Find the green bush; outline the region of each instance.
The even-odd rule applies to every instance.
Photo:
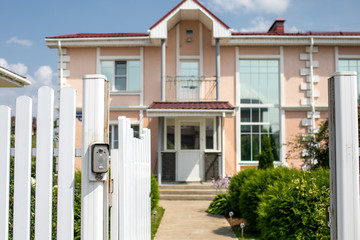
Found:
[[[229,198],[229,194],[225,193],[223,194],[219,194],[215,196],[215,197],[209,206],[207,210],[208,213],[219,215],[227,215],[231,210]]]
[[[258,225],[261,230],[262,235],[262,239],[330,239],[330,232],[326,225],[326,213],[325,209],[329,202],[329,172],[325,170],[311,172],[303,172],[297,177],[288,182],[284,181],[276,181],[273,186],[269,186],[260,199],[261,201],[257,210],[258,218]]]
[[[152,173],[151,176],[151,210],[153,210],[158,204],[160,198],[160,194],[157,181],[153,175]]]
[[[274,168],[273,161],[274,163],[274,156],[272,151],[273,151],[271,146],[270,139],[267,135],[263,135],[262,138],[261,153],[260,151],[259,158],[259,162],[258,169],[261,169]]]
[[[240,195],[238,199],[239,203],[239,211],[241,212],[241,216],[244,218],[247,223],[248,230],[253,232],[257,232],[260,230],[257,226],[257,209],[261,199],[260,198],[262,194],[266,191],[269,186],[274,184],[274,182],[279,181],[289,182],[292,179],[299,173],[297,170],[290,170],[286,168],[276,168],[274,169],[258,170],[251,176],[245,182],[242,187]]]
[[[235,215],[239,216],[242,214],[239,210],[239,197],[241,193],[241,189],[245,181],[251,176],[255,174],[257,170],[254,168],[250,168],[239,172],[231,178],[230,183],[228,190],[230,206]]]

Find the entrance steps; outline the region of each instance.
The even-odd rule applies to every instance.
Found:
[[[209,201],[213,200],[215,196],[219,193],[211,183],[206,182],[204,183],[167,183],[159,185],[160,197],[161,200],[192,200],[205,201],[203,200]]]

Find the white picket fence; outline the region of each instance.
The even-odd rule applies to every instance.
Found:
[[[111,239],[151,239],[150,200],[150,130],[144,129],[140,139],[133,138],[129,120],[120,116],[119,121],[119,149],[112,151],[112,160],[111,173],[113,181],[113,186],[111,216]],[[38,92],[37,130],[36,143],[36,165],[35,240],[52,239],[52,204],[54,143],[53,129],[54,115],[54,90],[48,87],[41,87]],[[75,136],[76,96],[75,90],[69,87],[61,89],[59,122],[58,177],[57,240],[71,240],[74,236],[74,212]],[[32,179],[31,174],[31,161],[34,154],[32,147],[32,99],[25,96],[17,97],[16,106],[14,170],[13,240],[23,240],[30,239],[31,190]],[[12,152],[10,148],[11,130],[11,110],[8,106],[0,106],[0,222],[0,239],[8,239],[9,225],[9,200],[10,156]]]
[[[149,129],[144,129],[139,139],[133,137],[133,130],[131,129],[130,120],[123,117],[119,117],[118,124],[119,148],[111,151],[112,161],[111,175],[114,180],[113,189],[113,198],[111,213],[111,239],[116,239],[125,240],[132,239],[140,240],[151,239],[151,208],[150,198],[151,186],[150,145],[150,141],[151,137]]]

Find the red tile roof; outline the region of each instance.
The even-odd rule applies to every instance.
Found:
[[[235,36],[247,36],[262,35],[267,36],[271,35],[282,36],[360,36],[360,32],[314,32],[308,31],[310,32],[295,32],[297,33],[289,32],[282,33],[270,32],[233,32],[232,35]]]
[[[193,109],[206,110],[232,110],[235,108],[229,102],[225,101],[208,101],[204,102],[153,102],[149,107],[149,109],[178,109],[189,110]]]
[[[150,35],[147,33],[78,33],[76,34],[71,34],[61,35],[46,37],[47,39],[58,38],[108,38],[115,37],[113,38],[120,37],[146,37]]]

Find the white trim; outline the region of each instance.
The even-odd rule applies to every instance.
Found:
[[[199,22],[199,62],[200,66],[198,67],[200,67],[199,72],[200,76],[203,76],[203,26],[201,22]],[[202,95],[202,90],[201,93]]]
[[[144,104],[144,47],[140,47],[140,105],[143,106]]]
[[[112,91],[110,88],[110,95],[116,96],[123,95],[127,95],[125,96],[131,95],[135,95],[133,96],[140,95],[141,95],[141,92],[139,91],[134,92],[128,91]]]
[[[222,116],[222,112],[154,112],[148,112],[149,110],[147,112],[147,117],[209,117]],[[226,116],[233,116],[230,114],[226,114]]]
[[[123,106],[118,105],[114,106],[110,106],[110,111],[134,111],[145,110],[149,107],[147,106],[125,106],[127,105]],[[77,108],[77,110],[81,110],[81,108]]]
[[[285,111],[307,111],[311,110],[311,106],[283,106],[281,109]],[[318,111],[328,111],[328,106],[315,106],[315,109]]]
[[[221,144],[222,160],[222,169],[221,167],[222,172],[221,176],[224,177],[226,173],[226,171],[225,167],[226,163],[225,158],[226,158],[225,139],[225,113],[223,113],[221,119],[221,131],[222,129],[221,138]]]
[[[240,172],[240,167],[239,165],[241,157],[241,152],[240,139],[241,141],[240,130],[241,132],[240,125],[237,123],[240,123],[240,96],[240,85],[239,66],[239,47],[235,47],[235,70],[236,68],[235,77],[235,81],[236,95],[235,93],[236,99],[235,117],[236,123],[235,125],[236,129],[236,172]]]
[[[357,59],[360,59],[360,55],[338,55],[338,59],[341,60],[350,60],[355,59],[353,60]]]
[[[148,37],[142,38],[117,38],[114,37],[110,38],[85,38],[63,39],[65,38],[57,39],[46,39],[46,46],[50,48],[57,48],[58,46],[56,41],[61,40],[62,44],[62,47],[107,47],[114,46],[112,47],[122,46],[140,46],[159,45],[154,42]]]
[[[273,125],[279,125],[281,124],[266,122],[240,122],[240,124],[238,125],[243,126],[241,125],[246,126],[267,126],[272,124]]]
[[[180,60],[196,60],[200,61],[201,60],[201,56],[199,55],[189,56],[185,55],[181,55],[180,57],[179,55]]]
[[[238,54],[238,60],[243,59],[247,59],[256,60],[261,59],[259,60],[266,59],[270,59],[268,60],[275,59],[281,59],[281,54],[279,55],[244,55]]]
[[[96,50],[96,72],[97,74],[101,74],[101,62],[100,58],[101,52],[100,47],[97,47]],[[110,81],[109,79],[108,81]]]
[[[279,63],[280,77],[279,81],[280,87],[280,97],[280,107],[279,111],[280,117],[280,137],[279,141],[280,143],[280,147],[279,145],[280,151],[280,161],[285,163],[286,161],[286,137],[285,133],[286,129],[285,124],[286,124],[285,119],[285,112],[286,111],[282,110],[282,106],[284,106],[285,102],[285,89],[284,85],[285,83],[285,79],[284,68],[285,70],[284,63],[284,47],[280,45],[280,58]]]
[[[271,108],[273,107],[278,108],[281,106],[278,104],[239,104],[239,107],[242,108]]]
[[[336,46],[334,47],[335,61],[335,72],[338,72],[339,68],[338,64],[339,60],[339,51],[338,46]]]
[[[140,55],[135,55],[119,56],[99,56],[99,60],[101,61],[104,60],[114,61],[129,60],[141,60],[141,52]]]
[[[176,27],[176,75],[180,75],[179,71],[180,69],[180,58],[179,60],[180,56],[180,24],[177,24]]]

